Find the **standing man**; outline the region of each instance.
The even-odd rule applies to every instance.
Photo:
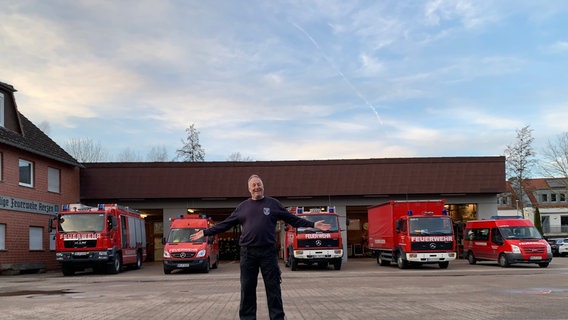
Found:
[[[223,232],[239,224],[242,226],[242,233],[239,240],[240,250],[240,268],[241,294],[239,314],[241,320],[249,320],[256,319],[257,302],[256,297],[256,289],[259,269],[261,271],[266,291],[270,320],[284,320],[284,314],[280,283],[281,279],[277,253],[275,246],[276,242],[276,227],[278,219],[297,227],[306,227],[317,228],[324,231],[330,229],[330,225],[321,220],[314,223],[289,213],[278,200],[264,195],[264,184],[258,175],[251,175],[248,180],[248,187],[251,197],[239,204],[230,216],[223,221],[208,229],[197,232],[190,237],[193,241],[205,236],[209,236]]]

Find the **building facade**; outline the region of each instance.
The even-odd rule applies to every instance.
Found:
[[[543,235],[548,238],[560,237],[564,237],[568,238],[568,178],[535,178],[533,179],[525,179],[522,184],[523,188],[523,202],[519,201],[509,182],[507,182],[507,192],[503,193],[498,196],[500,215],[517,215],[526,217],[534,221],[537,208],[540,216]],[[523,203],[526,205],[519,205]]]
[[[8,274],[58,268],[55,259],[53,234],[49,233],[48,222],[58,210],[60,203],[79,202],[79,174],[81,165],[18,111],[14,95],[15,89],[10,85],[0,82],[0,274]]]

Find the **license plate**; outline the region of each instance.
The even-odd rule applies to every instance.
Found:
[[[89,254],[89,252],[76,252],[75,251],[74,256],[85,256]]]
[[[190,266],[190,265],[189,263],[186,263],[182,264],[177,264],[177,267],[180,268],[186,268]]]
[[[542,257],[540,256],[530,256],[530,258],[528,259],[533,260],[542,260]]]

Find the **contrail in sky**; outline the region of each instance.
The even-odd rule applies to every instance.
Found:
[[[320,52],[324,58],[331,66],[336,72],[348,85],[355,93],[360,99],[364,101],[367,105],[373,112],[381,125],[383,125],[382,119],[374,106],[360,93],[348,79],[335,64],[324,52],[321,48],[316,40],[306,31],[296,23],[292,23],[295,27],[303,33],[314,45]]]

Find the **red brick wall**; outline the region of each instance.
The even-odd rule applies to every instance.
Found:
[[[79,168],[75,167],[42,157],[14,148],[1,145],[0,150],[2,158],[2,178],[0,182],[0,195],[6,197],[12,197],[49,203],[60,205],[66,203],[78,203],[80,199]],[[55,252],[50,249],[50,242],[48,230],[48,223],[50,215],[0,209],[0,224],[5,224],[6,235],[5,242],[5,250],[0,251],[0,265],[13,264],[25,264],[44,263],[48,270],[60,268],[55,260]],[[33,162],[33,178],[34,184],[32,188],[19,186],[19,159]],[[43,250],[29,251],[29,227],[43,227]],[[47,192],[47,185],[48,167],[60,169],[60,193]]]

